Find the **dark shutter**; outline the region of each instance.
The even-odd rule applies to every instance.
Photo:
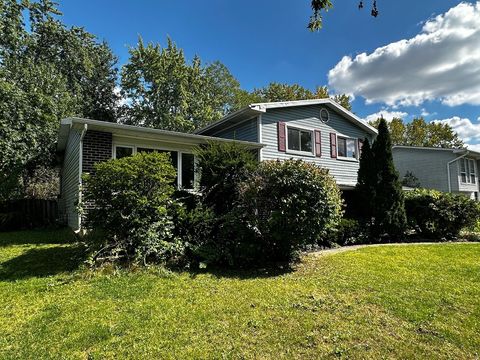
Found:
[[[337,158],[337,141],[336,134],[334,133],[330,133],[330,138],[331,156],[333,158]]]
[[[285,123],[283,122],[279,122],[278,124],[277,122],[278,136],[278,151],[282,152],[286,152],[286,130]]]
[[[358,139],[358,160],[361,157],[363,145],[364,144],[364,140],[360,139]]]
[[[321,157],[322,154],[321,149],[321,131],[319,130],[315,130],[314,135],[315,133],[315,154],[317,157]]]

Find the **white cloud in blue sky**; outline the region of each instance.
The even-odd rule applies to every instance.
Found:
[[[328,74],[329,85],[337,91],[364,97],[367,104],[383,103],[393,107],[404,106],[418,106],[427,101],[438,101],[448,106],[457,106],[465,104],[480,105],[480,1],[475,3],[461,3],[442,14],[425,22],[420,33],[411,39],[401,40],[378,48],[370,54],[362,53],[353,58],[345,55]]]
[[[390,121],[394,118],[399,118],[404,119],[408,116],[408,112],[396,111],[382,110],[380,111],[369,115],[364,119],[368,122],[377,120],[379,118],[383,117],[386,121]]]

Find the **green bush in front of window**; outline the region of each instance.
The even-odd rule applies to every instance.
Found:
[[[423,189],[416,189],[405,193],[405,207],[409,226],[416,231],[419,236],[440,241],[443,240],[451,240],[457,238],[461,230],[465,228],[474,226],[480,218],[480,207],[479,203],[463,195],[459,195],[448,193],[443,193],[435,190]]]
[[[172,165],[169,154],[154,153],[141,153],[120,159],[109,160],[95,165],[95,175],[84,175],[83,209],[89,208],[85,213],[85,226],[90,229],[101,229],[105,236],[92,240],[96,237],[86,238],[92,255],[92,261],[106,260],[116,262],[125,262],[142,263],[167,261],[183,252],[183,245],[174,235],[174,227],[173,216],[179,204],[172,197],[175,189],[172,184],[176,176],[176,171]]]
[[[261,251],[258,255],[262,260],[291,261],[298,250],[307,245],[321,245],[328,246],[331,233],[335,230],[341,220],[342,212],[342,201],[340,191],[334,179],[329,173],[327,169],[322,169],[311,163],[293,159],[285,161],[266,161],[261,163],[256,171],[240,185],[240,206],[243,210],[248,229],[253,229],[256,236],[255,242],[259,246]]]

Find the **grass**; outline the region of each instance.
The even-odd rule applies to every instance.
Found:
[[[81,267],[81,249],[72,242],[73,236],[67,231],[0,233],[0,359],[148,359],[155,358],[196,359],[213,358],[218,359],[257,358],[261,359],[332,358],[478,358],[480,353],[480,244],[441,244],[373,247],[321,256],[308,255],[294,271],[281,274],[262,272],[171,273],[159,268],[127,272],[111,270],[91,271]]]

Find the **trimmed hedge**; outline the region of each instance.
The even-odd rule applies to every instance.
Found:
[[[412,191],[406,192],[405,201],[405,205],[409,226],[417,232],[421,236],[428,239],[449,240],[457,238],[461,230],[466,227],[474,226],[480,218],[480,206],[477,202],[466,197],[466,196],[440,192],[435,190],[423,189],[417,189]]]

